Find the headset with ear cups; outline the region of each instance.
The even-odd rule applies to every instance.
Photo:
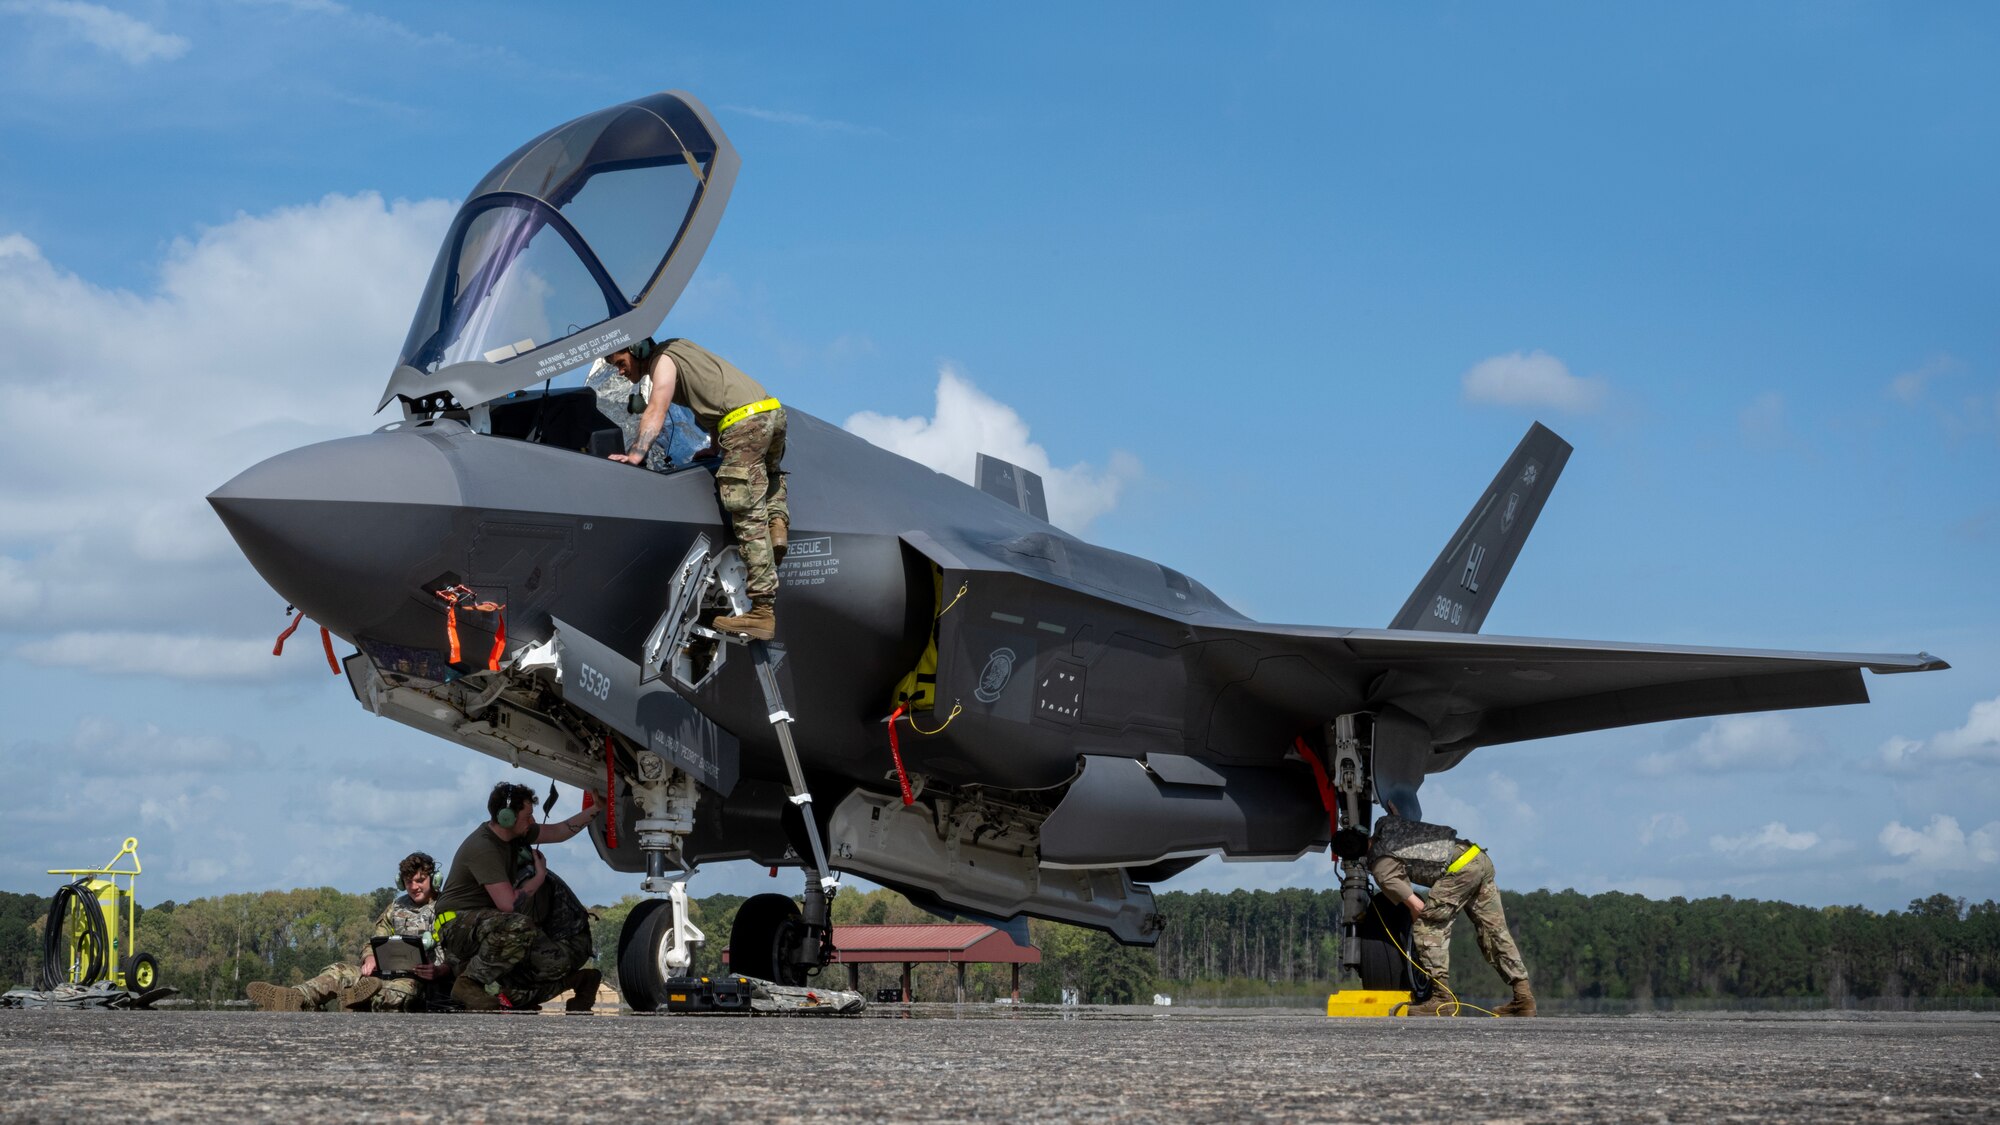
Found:
[[[525,786],[512,785],[504,782],[495,788],[506,787],[502,797],[502,807],[492,815],[492,822],[502,829],[511,829],[517,824],[519,819],[515,806],[525,801],[532,802],[535,794]]]

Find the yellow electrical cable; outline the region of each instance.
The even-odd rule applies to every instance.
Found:
[[[961,585],[951,602],[946,605],[936,616],[939,619],[952,608],[967,592],[969,588],[969,582]]]
[[[914,732],[924,735],[934,735],[940,733],[950,725],[951,721],[957,717],[962,711],[962,704],[955,699],[953,707],[946,719],[939,727],[928,731],[916,726],[912,715],[906,712],[903,717]]]
[[[1380,912],[1378,905],[1371,901],[1370,908],[1382,925],[1384,934],[1401,955],[1436,987],[1442,990],[1449,999],[1449,1005],[1452,1009],[1450,1015],[1455,1018],[1461,1009],[1467,1008],[1484,1013],[1491,1017],[1498,1018],[1498,1013],[1460,1000],[1448,985],[1431,974],[1412,958],[1394,938],[1392,929]],[[1444,1015],[1441,1005],[1440,1015]]]

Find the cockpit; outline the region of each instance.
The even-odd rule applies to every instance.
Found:
[[[530,141],[497,165],[474,187],[448,229],[381,404],[401,399],[407,418],[463,413],[485,432],[593,452],[617,452],[631,428],[615,408],[627,396],[626,386],[579,385],[595,360],[652,335],[684,288],[720,219],[740,161],[706,109],[686,93],[661,93],[579,117]]]

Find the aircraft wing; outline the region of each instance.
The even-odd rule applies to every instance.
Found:
[[[1717,648],[1436,633],[1404,630],[1335,629],[1246,624],[1228,630],[1267,652],[1288,649],[1321,664],[1339,665],[1363,685],[1369,706],[1394,705],[1430,723],[1439,753],[1471,750],[1475,747],[1683,718],[1867,702],[1861,669],[1880,674],[1947,669],[1948,663],[1929,654],[1863,654]]]

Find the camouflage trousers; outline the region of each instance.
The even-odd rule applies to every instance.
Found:
[[[518,1006],[537,1005],[564,991],[563,981],[589,958],[577,956],[576,941],[559,941],[547,935],[527,914],[482,910],[461,912],[442,929],[442,945],[460,967],[460,974],[484,986],[496,983],[508,1001]]]
[[[1424,972],[1438,978],[1447,975],[1449,966],[1449,943],[1453,922],[1462,909],[1474,922],[1476,942],[1485,959],[1509,985],[1528,978],[1528,973],[1508,928],[1495,879],[1495,867],[1483,851],[1458,871],[1445,874],[1431,889],[1427,907],[1412,925],[1413,957]]]
[[[566,949],[578,968],[595,957],[590,914],[566,883],[552,872],[545,875],[545,882],[531,909],[531,915],[545,937]]]
[[[720,503],[732,520],[732,530],[747,571],[747,591],[753,599],[774,598],[778,588],[777,569],[770,540],[770,525],[775,519],[790,523],[785,475],[781,468],[786,442],[786,416],[783,407],[746,417],[717,435],[722,459],[716,476]]]
[[[308,1009],[317,1009],[337,998],[341,991],[355,986],[364,977],[357,966],[339,962],[328,966],[314,977],[296,986],[305,997]],[[408,1011],[419,1007],[425,981],[407,978],[384,980],[382,988],[369,1000],[368,1010],[378,1012]]]

